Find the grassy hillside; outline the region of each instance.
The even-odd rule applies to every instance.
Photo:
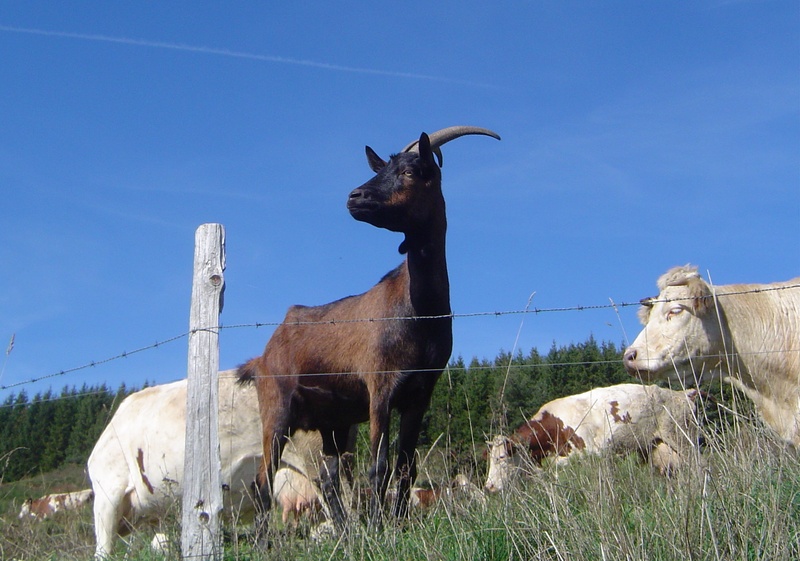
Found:
[[[445,498],[430,510],[413,512],[411,519],[400,524],[390,521],[384,532],[373,534],[356,523],[347,538],[317,541],[308,538],[308,528],[302,525],[298,531],[283,531],[276,512],[271,550],[254,553],[246,538],[227,541],[225,559],[235,560],[324,559],[394,561],[401,559],[446,560],[560,560],[564,559],[733,560],[787,561],[800,558],[800,458],[764,431],[755,420],[748,420],[727,425],[722,432],[709,435],[709,442],[688,468],[669,480],[654,473],[634,457],[584,458],[558,470],[551,466],[543,476],[521,478],[512,490],[480,501],[459,497]],[[57,484],[75,490],[83,485],[80,470],[68,470],[0,487],[0,559],[90,559],[93,539],[90,510],[40,523],[17,520],[16,513],[21,497],[51,492]],[[434,449],[421,469],[422,478],[444,485],[452,472],[447,449]],[[127,560],[163,559],[147,549],[152,532],[144,529],[131,540]],[[114,559],[125,559],[126,547],[121,544]],[[481,486],[484,473],[474,473],[472,480]],[[169,536],[176,541],[180,531],[172,526]]]
[[[67,464],[57,470],[9,483],[2,483],[2,472],[0,472],[0,559],[7,560],[90,559],[93,551],[93,529],[90,508],[73,516],[66,516],[40,523],[17,519],[21,504],[28,498],[37,498],[48,494],[81,490],[89,487],[83,465]]]

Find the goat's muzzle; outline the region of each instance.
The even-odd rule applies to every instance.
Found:
[[[347,208],[353,218],[357,220],[366,222],[373,223],[376,213],[380,211],[382,207],[381,203],[376,199],[370,190],[360,187],[355,189],[349,194],[347,202]]]

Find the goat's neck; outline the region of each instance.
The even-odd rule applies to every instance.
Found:
[[[407,263],[409,279],[409,295],[416,315],[443,315],[450,314],[449,281],[447,269],[445,245],[446,237],[446,221],[443,215],[436,227],[422,233],[407,233],[403,245],[407,253]]]

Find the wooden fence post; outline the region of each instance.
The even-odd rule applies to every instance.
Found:
[[[183,490],[181,547],[183,560],[222,560],[222,544],[220,526],[220,515],[222,508],[222,486],[218,424],[219,318],[223,305],[225,257],[225,232],[221,224],[204,224],[197,229],[195,239],[194,268],[190,322],[185,454]]]

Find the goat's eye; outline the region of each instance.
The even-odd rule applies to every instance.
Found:
[[[407,177],[412,177],[413,175],[413,171],[409,169],[405,169],[402,174]]]

